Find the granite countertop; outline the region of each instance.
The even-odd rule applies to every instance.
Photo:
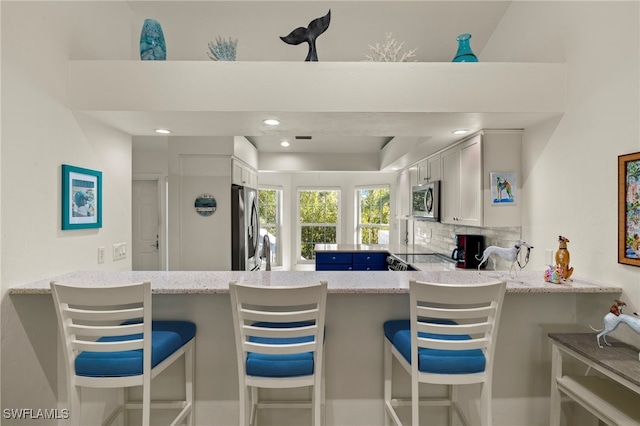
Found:
[[[229,271],[77,271],[13,287],[7,291],[11,295],[50,294],[49,284],[52,279],[68,284],[94,286],[121,284],[150,280],[154,294],[205,294],[228,293],[228,281],[237,281],[250,284],[270,286],[281,286],[305,284],[327,280],[329,293],[344,294],[399,294],[408,293],[410,279],[447,283],[478,283],[498,279],[507,281],[507,293],[607,293],[620,294],[623,290],[619,287],[576,277],[574,281],[561,284],[546,283],[543,279],[543,271],[519,271],[517,279],[509,277],[508,271],[446,270],[426,270],[422,271],[263,271],[255,272]]]
[[[383,252],[401,254],[431,254],[435,252],[424,247],[411,245],[411,246],[400,244],[317,244],[313,247],[315,252],[354,252],[358,251],[365,252]]]

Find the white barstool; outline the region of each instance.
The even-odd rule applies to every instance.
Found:
[[[487,426],[492,424],[491,400],[492,396],[492,375],[497,331],[506,286],[505,282],[494,282],[479,284],[441,284],[410,280],[410,318],[406,320],[395,320],[384,322],[384,374],[385,426],[391,420],[397,425],[402,425],[395,407],[411,406],[412,425],[419,426],[419,405],[449,406],[449,420],[452,425],[455,412],[465,425],[469,423],[457,403],[457,386],[478,383],[482,384],[480,403],[480,424]],[[403,400],[392,397],[392,359],[397,360],[411,377],[411,400]],[[449,398],[419,399],[419,383],[442,384],[449,385]]]
[[[289,408],[311,407],[313,424],[317,426],[323,421],[324,393],[323,347],[327,282],[305,286],[281,287],[254,286],[230,282],[230,289],[238,362],[239,390],[239,425],[255,425],[257,417],[257,410],[261,408]],[[311,399],[285,403],[259,400],[258,388],[294,388],[311,387]]]
[[[128,419],[126,409],[142,409],[142,425],[150,425],[150,408],[180,410],[171,424],[175,425],[185,421],[189,426],[194,424],[193,408],[194,388],[193,371],[196,324],[185,321],[152,321],[151,286],[150,282],[104,287],[80,287],[51,282],[52,290],[67,367],[67,382],[70,423],[79,426],[85,424],[81,420],[81,388],[123,388],[123,403],[107,419],[103,424],[110,424],[123,412],[126,423]],[[152,402],[150,397],[151,380],[183,355],[185,364],[185,400]],[[142,401],[128,401],[127,387],[142,386]]]

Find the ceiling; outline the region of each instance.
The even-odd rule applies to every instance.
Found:
[[[218,36],[238,39],[237,61],[303,61],[307,52],[307,43],[295,46],[285,44],[278,38],[332,10],[331,23],[327,31],[317,39],[319,61],[362,61],[376,43],[383,44],[388,33],[403,46],[402,53],[415,48],[415,60],[422,62],[450,62],[457,48],[456,35],[469,32],[473,35],[471,45],[482,61],[481,52],[510,5],[510,1],[211,1],[129,1],[127,5],[132,15],[132,38],[137,38],[144,18],[155,18],[161,23],[167,42],[167,60],[207,60],[207,43]],[[151,136],[156,123],[161,122],[177,136],[244,135],[262,152],[339,153],[377,153],[392,138],[400,136],[430,140],[433,152],[460,137],[450,134],[453,129],[464,128],[474,131],[484,128],[524,128],[549,117],[543,114],[455,113],[361,113],[272,111],[208,113],[119,111],[90,113],[96,118],[135,136]],[[283,121],[281,126],[271,127],[262,124],[262,118],[271,113]],[[90,58],[92,45],[85,48],[78,43],[73,54],[79,58]],[[299,135],[312,136],[312,140],[295,140]],[[280,146],[282,139],[291,143],[287,149]]]

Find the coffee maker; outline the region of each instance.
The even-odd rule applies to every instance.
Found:
[[[456,234],[456,247],[452,253],[452,259],[456,260],[456,267],[468,269],[473,268],[477,268],[480,262],[479,258],[481,257],[484,250],[484,235],[462,234]],[[483,269],[486,265],[486,262],[482,267]]]

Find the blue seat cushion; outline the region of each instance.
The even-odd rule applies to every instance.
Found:
[[[313,352],[279,355],[248,352],[246,362],[246,372],[248,376],[269,377],[292,377],[312,375],[314,371],[314,367]],[[250,337],[250,342],[272,344],[288,344],[301,343],[313,341],[313,336],[304,336],[293,338],[276,338]],[[271,323],[260,322],[252,325],[262,327],[284,328],[287,327],[300,327],[314,324],[313,322]]]
[[[425,373],[444,374],[468,374],[484,372],[486,364],[486,359],[481,349],[462,350],[447,350],[423,348],[418,349],[418,370]],[[409,320],[391,320],[384,323],[384,330],[385,336],[410,364],[411,362],[411,343],[410,324]],[[453,335],[424,333],[420,332],[418,336],[432,339],[455,340],[468,340],[472,338],[468,335]],[[432,320],[431,322],[442,324],[455,324],[455,322],[446,320]]]
[[[75,362],[76,374],[80,376],[97,377],[116,377],[142,375],[143,351],[140,349],[127,351],[109,352],[97,352],[83,351],[76,358]],[[184,321],[152,321],[152,367],[156,366],[189,341],[195,336],[196,328],[195,323]],[[133,340],[142,338],[142,334],[131,334],[133,335],[104,337],[97,340],[104,342]]]
[[[406,319],[402,319],[398,320],[391,320],[387,321],[383,324],[384,334],[387,339],[392,342],[397,332],[401,330],[410,330],[410,320]]]

